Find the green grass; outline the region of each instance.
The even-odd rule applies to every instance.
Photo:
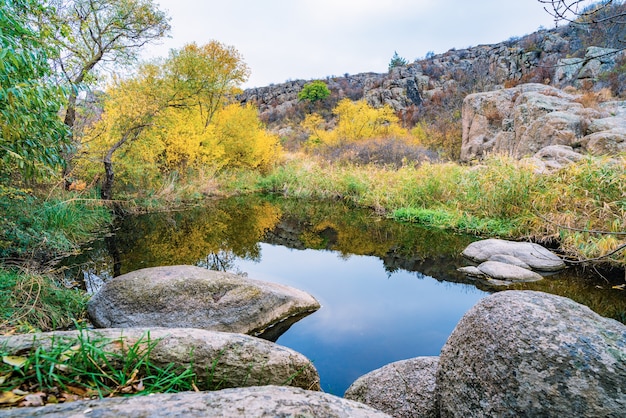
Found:
[[[29,394],[41,397],[43,403],[51,403],[61,401],[69,401],[81,398],[133,395],[186,391],[195,389],[196,376],[191,363],[186,367],[176,367],[171,364],[164,366],[155,365],[150,359],[154,347],[159,343],[159,339],[151,339],[149,332],[132,344],[127,343],[122,337],[115,339],[96,337],[92,334],[80,330],[76,338],[53,338],[50,344],[38,345],[22,355],[15,355],[6,348],[0,347],[3,361],[0,365],[0,392],[13,398],[7,404],[17,405]]]
[[[112,216],[108,208],[102,205],[100,200],[94,196],[60,192],[53,197],[38,197],[28,190],[3,186],[0,190],[0,211],[3,215],[0,219],[0,257],[37,258],[51,258],[75,250],[79,243],[89,240],[94,231],[110,223]]]
[[[67,288],[50,277],[15,269],[0,268],[0,333],[5,333],[11,330],[26,332],[31,331],[45,331],[69,327],[75,322],[84,318],[88,296],[81,290]]]

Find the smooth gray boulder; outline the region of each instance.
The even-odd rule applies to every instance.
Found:
[[[398,418],[438,418],[438,408],[435,393],[435,387],[436,373],[439,361],[439,357],[419,357],[388,364],[357,379],[345,392],[344,398],[363,403]]]
[[[437,395],[441,417],[497,416],[502,417],[536,416],[623,417],[626,409],[626,326],[614,320],[599,316],[588,308],[563,297],[532,291],[503,291],[484,298],[464,315],[442,349],[437,376]]]
[[[525,263],[534,270],[549,272],[558,271],[565,268],[565,263],[556,255],[540,245],[533,243],[508,241],[500,239],[487,239],[472,243],[462,251],[462,255],[476,262],[481,263],[489,260],[496,255],[503,255],[515,257]]]
[[[494,279],[512,282],[530,282],[542,280],[543,276],[530,270],[518,266],[497,261],[486,261],[477,266],[478,270],[487,276]]]
[[[34,347],[49,347],[53,344],[63,344],[70,347],[79,343],[79,339],[102,347],[106,352],[119,353],[138,343],[144,348],[150,344],[154,345],[148,359],[155,365],[164,367],[170,364],[182,369],[187,368],[191,361],[197,377],[197,386],[203,390],[222,388],[267,385],[289,385],[311,390],[320,390],[319,377],[317,370],[305,356],[286,347],[261,339],[245,335],[189,328],[154,328],[149,330],[136,328],[122,329],[107,329],[72,331],[63,331],[35,334],[26,334],[0,337],[0,347],[4,347],[10,353],[21,353]],[[110,361],[116,364],[113,357]]]
[[[293,322],[319,309],[319,302],[306,292],[279,284],[254,280],[230,273],[218,272],[194,266],[169,266],[142,269],[122,275],[106,282],[100,291],[88,303],[88,313],[95,326],[103,328],[156,327],[188,327],[219,331],[249,334],[275,341]]]
[[[232,417],[261,418],[287,417],[364,418],[388,418],[389,415],[362,404],[321,392],[307,391],[299,388],[271,386],[255,387],[223,390],[211,392],[189,392],[170,394],[160,394],[122,398],[110,398],[86,401],[79,401],[33,408],[18,408],[1,411],[4,417],[95,418],[112,418],[125,417],[129,418],[190,417],[217,417],[228,418]]]

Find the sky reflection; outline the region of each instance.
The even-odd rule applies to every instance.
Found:
[[[341,396],[349,385],[361,375],[394,361],[419,356],[438,355],[447,338],[462,315],[480,299],[488,294],[470,285],[438,281],[431,277],[402,270],[389,274],[384,268],[382,261],[376,257],[360,256],[342,257],[337,251],[299,250],[262,243],[260,261],[236,260],[236,269],[247,273],[252,278],[286,284],[308,292],[318,299],[322,306],[320,310],[297,323],[278,339],[277,343],[287,346],[305,355],[313,361],[320,374],[323,390]]]

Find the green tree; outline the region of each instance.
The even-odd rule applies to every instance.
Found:
[[[327,86],[322,80],[316,80],[311,82],[304,85],[302,89],[298,94],[298,99],[301,101],[309,101],[310,103],[314,103],[325,99],[329,97],[331,93]]]
[[[41,6],[36,0],[3,0],[0,4],[0,174],[18,170],[28,179],[57,168],[63,163],[61,153],[67,149],[68,132],[58,115],[64,100],[64,91],[51,81],[52,71],[48,61],[56,53],[55,49],[50,47],[50,27],[40,27],[41,30],[34,29],[30,22],[51,14],[49,9]]]
[[[395,51],[394,50],[394,54],[389,64],[389,70],[390,70],[396,67],[405,66],[408,64],[407,60],[399,56],[397,52]]]
[[[76,117],[76,104],[78,92],[83,88],[97,81],[98,71],[107,66],[122,67],[135,64],[141,47],[165,36],[170,29],[169,20],[165,13],[159,10],[153,0],[46,0],[57,12],[48,19],[57,28],[53,39],[60,52],[54,61],[56,71],[61,78],[63,83],[69,86],[64,122],[73,134]],[[68,178],[72,165],[73,153],[65,153],[66,164],[63,175],[66,180],[66,188],[71,182]],[[48,23],[40,18],[39,23]],[[74,141],[74,145],[78,145],[78,141]]]

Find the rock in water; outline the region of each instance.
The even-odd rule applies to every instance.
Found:
[[[99,292],[89,301],[88,310],[90,318],[97,327],[108,328],[153,327],[185,327],[257,335],[272,327],[288,328],[290,319],[297,319],[318,309],[320,305],[312,296],[303,291],[279,284],[254,280],[229,273],[213,271],[195,266],[169,266],[143,269],[119,276],[107,282]],[[270,340],[275,340],[281,333],[274,332]]]
[[[311,390],[320,390],[318,372],[309,360],[303,355],[286,347],[246,335],[189,328],[160,328],[146,329],[134,328],[128,329],[105,329],[74,331],[63,331],[34,334],[25,334],[0,337],[0,347],[10,354],[16,354],[42,347],[48,349],[53,345],[69,347],[88,341],[94,346],[100,347],[103,351],[118,354],[108,360],[113,367],[123,367],[116,362],[120,355],[135,347],[135,352],[148,352],[148,359],[153,365],[164,368],[172,366],[178,371],[191,367],[196,376],[196,384],[200,390],[211,390],[218,388],[270,385],[282,385],[295,386]]]
[[[441,417],[467,417],[482,416],[515,417],[521,416],[534,417],[623,417],[626,410],[626,326],[614,320],[599,316],[586,307],[566,298],[533,291],[507,291],[494,294],[482,300],[465,314],[442,349],[437,376],[437,392]]]
[[[347,390],[344,397],[370,406],[398,418],[434,418],[439,416],[435,393],[435,380],[439,357],[418,357],[388,364],[357,379]]]
[[[34,408],[19,408],[8,410],[3,410],[2,415],[8,417],[47,417],[51,418],[82,417],[115,418],[119,417],[138,418],[182,417],[263,418],[287,417],[362,418],[389,418],[390,416],[365,405],[324,393],[309,391],[297,388],[269,386],[235,389],[228,389],[211,392],[161,394],[121,398],[110,398],[87,401],[79,401]]]
[[[556,255],[540,245],[533,243],[508,241],[500,239],[487,239],[471,243],[462,253],[462,255],[477,262],[482,262],[487,261],[498,255],[513,256],[524,263],[534,270],[550,272],[554,271],[558,271],[566,267],[564,262]]]
[[[541,280],[544,278],[540,275],[530,270],[510,264],[496,261],[487,261],[480,264],[477,268],[485,275],[494,279],[512,282],[531,282]]]

